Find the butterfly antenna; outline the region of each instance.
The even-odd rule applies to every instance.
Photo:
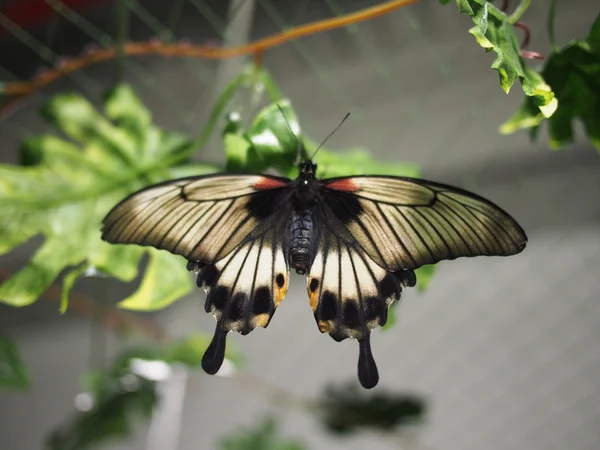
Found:
[[[326,142],[342,125],[350,115],[349,111],[344,117],[342,120],[334,129],[322,142],[317,148],[310,158],[312,160],[317,153]]]
[[[302,145],[300,141],[294,132],[283,110],[279,104],[277,104],[277,106],[281,113],[287,125],[295,139],[297,143],[297,152],[296,165],[300,162],[302,154]]]

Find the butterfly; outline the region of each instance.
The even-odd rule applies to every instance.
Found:
[[[291,270],[306,277],[306,287],[310,305],[319,330],[338,341],[353,337],[359,343],[358,378],[363,387],[369,389],[377,385],[379,376],[370,343],[370,331],[386,323],[390,304],[400,299],[403,289],[416,285],[415,268],[461,257],[515,255],[525,248],[527,238],[523,229],[509,214],[493,203],[473,193],[440,183],[407,177],[366,175],[320,179],[316,177],[317,165],[309,158],[298,163],[299,175],[294,179],[264,174],[235,174],[221,173],[177,179],[147,187],[127,197],[112,209],[103,220],[102,239],[114,244],[135,244],[163,249],[188,259],[188,269],[197,273],[197,285],[206,291],[205,310],[216,318],[217,323],[213,339],[203,355],[202,367],[209,374],[216,374],[224,361],[227,334],[232,331],[246,335],[257,327],[267,327],[288,290]]]

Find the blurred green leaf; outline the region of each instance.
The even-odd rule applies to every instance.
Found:
[[[0,285],[0,301],[16,306],[28,305],[36,300],[65,269],[86,266],[126,281],[132,281],[137,275],[139,262],[144,253],[152,254],[150,267],[156,270],[147,273],[139,290],[123,304],[136,309],[144,307],[152,309],[167,305],[191,290],[193,285],[183,262],[167,252],[158,253],[135,246],[115,246],[100,240],[101,220],[108,210],[130,193],[148,184],[170,178],[175,168],[184,171],[186,166],[173,166],[182,160],[192,144],[180,135],[165,132],[152,124],[150,114],[127,85],[118,85],[107,96],[105,106],[108,117],[101,116],[85,98],[75,94],[59,94],[42,107],[42,114],[74,143],[49,133],[24,140],[20,157],[28,166],[0,165],[0,207],[4,213],[0,216],[0,254],[7,252],[38,234],[44,235],[45,240],[26,266]],[[86,271],[74,269],[65,279],[65,298],[78,276]],[[147,277],[158,275],[157,268],[169,269],[169,276],[151,280]],[[200,172],[213,171],[213,167],[193,165],[193,170]]]
[[[507,94],[516,81],[520,79],[525,95],[533,97],[534,104],[545,117],[550,117],[556,109],[556,101],[552,92],[542,78],[535,71],[528,69],[522,57],[517,38],[507,15],[489,2],[485,0],[457,0],[458,9],[462,13],[471,17],[475,26],[469,30],[479,44],[487,52],[494,51],[497,56],[490,67],[498,71],[502,88]]]
[[[229,436],[222,438],[219,443],[219,447],[223,450],[302,450],[306,448],[301,442],[294,440],[285,440],[277,436],[277,426],[273,418],[266,418],[260,425],[253,429],[242,429]]]
[[[283,99],[276,103],[272,103],[260,111],[254,119],[246,136],[260,160],[267,162],[267,166],[271,166],[285,173],[289,171],[296,161],[300,131],[298,119],[289,100]]]
[[[343,176],[360,175],[387,175],[413,177],[420,177],[420,170],[418,166],[406,163],[401,163],[383,162],[375,160],[367,149],[360,148],[338,151],[332,151],[321,148],[315,156],[314,161],[318,167],[318,176],[324,178],[330,178]],[[309,153],[314,147],[310,144],[305,144]]]
[[[227,171],[234,172],[260,172],[266,170],[270,165],[260,156],[255,148],[252,144],[245,136],[231,133],[227,133],[223,137],[225,151],[227,163]]]
[[[419,396],[393,393],[381,391],[365,393],[363,390],[359,391],[354,384],[347,386],[341,386],[334,388],[330,388],[326,391],[325,400],[320,402],[322,418],[328,430],[335,433],[345,434],[369,428],[384,431],[388,431],[421,424],[425,419],[427,411],[427,405],[425,400]]]
[[[443,5],[447,5],[445,4],[451,3],[449,2],[453,0],[439,0],[439,2]]]
[[[137,291],[119,303],[119,307],[132,310],[149,311],[161,309],[171,304],[180,298],[191,292],[193,288],[193,282],[187,270],[183,266],[181,257],[176,255],[152,248],[145,250],[149,255],[149,262],[145,272],[144,277]]]
[[[0,336],[0,389],[16,389],[21,390],[29,388],[30,384],[29,371],[20,356],[18,347],[16,342],[8,337]]]
[[[590,32],[585,40],[575,40],[550,55],[542,71],[542,75],[555,92],[558,103],[558,110],[549,119],[539,112],[534,98],[526,98],[520,107],[511,118],[500,127],[500,132],[504,134],[510,134],[520,129],[530,128],[532,138],[537,137],[538,127],[547,119],[549,126],[549,140],[551,148],[557,149],[573,141],[573,123],[576,118],[581,121],[589,139],[596,149],[600,151],[600,13],[596,18]]]

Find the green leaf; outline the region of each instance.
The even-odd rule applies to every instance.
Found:
[[[149,263],[144,275],[144,277],[137,291],[119,303],[119,307],[124,309],[148,311],[161,309],[171,304],[175,301],[191,292],[194,285],[191,277],[187,270],[182,270],[183,265],[181,256],[171,254],[165,251],[153,249],[146,250],[150,256]]]
[[[439,0],[439,2],[443,5],[447,5],[445,4],[451,3],[449,2],[453,0]]]
[[[234,172],[259,172],[265,170],[269,165],[259,154],[256,149],[246,137],[241,135],[231,133],[227,133],[223,136],[225,152],[227,161],[227,171]]]
[[[599,13],[586,40],[575,40],[550,55],[543,68],[542,75],[555,93],[558,107],[555,113],[548,118],[538,111],[539,97],[527,97],[512,117],[500,127],[500,133],[509,134],[521,129],[530,128],[534,139],[538,134],[538,127],[547,119],[549,126],[549,140],[551,148],[557,149],[573,141],[573,123],[577,118],[581,121],[589,139],[596,149],[600,150],[600,15]]]
[[[202,175],[216,172],[222,169],[218,167],[206,164],[190,164],[172,167],[168,169],[168,179],[175,179]]]
[[[15,341],[6,337],[0,336],[0,389],[16,389],[20,390],[29,388],[30,384],[29,372],[19,353],[18,347]]]
[[[535,71],[528,69],[521,55],[519,44],[511,24],[507,15],[489,2],[484,0],[457,0],[457,5],[460,12],[471,17],[475,25],[469,31],[486,52],[494,51],[497,56],[490,67],[498,71],[501,85],[507,94],[518,78],[521,82],[525,95],[534,97],[536,105],[547,118],[556,110],[556,104],[553,93],[545,82]]]
[[[427,411],[427,404],[424,399],[416,395],[400,394],[381,391],[371,392],[359,391],[355,385],[329,387],[325,394],[325,399],[320,402],[321,409],[320,413],[327,429],[333,433],[344,434],[366,429],[371,429],[388,432],[394,430],[401,430],[407,427],[421,424],[425,419]]]
[[[65,313],[68,307],[70,293],[74,285],[79,278],[85,271],[89,269],[89,265],[81,265],[80,267],[72,270],[64,277],[63,282],[63,287],[61,295],[60,312]]]
[[[35,236],[42,235],[44,240],[27,265],[0,285],[0,301],[16,306],[23,306],[34,302],[63,272],[68,271],[64,284],[63,308],[65,307],[68,293],[85,267],[112,275],[127,283],[137,277],[140,259],[149,249],[136,246],[117,246],[101,241],[101,220],[112,207],[132,192],[152,183],[171,178],[173,174],[210,172],[215,168],[196,164],[172,166],[181,162],[182,155],[191,147],[191,142],[177,134],[165,132],[152,124],[150,114],[127,85],[119,85],[107,96],[105,106],[109,117],[104,117],[84,98],[75,94],[60,94],[50,100],[42,109],[44,116],[74,142],[49,134],[28,138],[23,142],[21,153],[27,167],[0,164],[0,254],[5,253]],[[144,278],[141,289],[124,304],[140,309],[145,305],[152,309],[169,304],[190,290],[192,284],[183,259],[164,252],[159,256],[153,256],[151,267],[157,280]],[[167,276],[159,270],[169,270]]]
[[[284,172],[289,171],[293,166],[297,156],[300,128],[298,119],[289,100],[283,99],[278,102],[269,105],[259,112],[252,123],[246,136],[260,159],[268,163],[268,165]]]
[[[277,436],[277,428],[275,420],[269,417],[265,419],[255,429],[242,429],[229,436],[222,438],[219,443],[219,448],[223,450],[302,450],[306,448],[301,442],[294,440],[286,440],[282,439]]]

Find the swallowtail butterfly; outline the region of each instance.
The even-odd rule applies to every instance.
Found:
[[[186,258],[189,270],[197,271],[197,284],[206,291],[205,311],[215,316],[217,323],[213,339],[203,356],[202,365],[207,374],[215,374],[223,364],[227,334],[232,331],[246,335],[259,326],[266,328],[288,290],[291,270],[306,277],[306,287],[310,305],[321,333],[327,333],[337,342],[351,337],[359,342],[358,378],[364,388],[373,388],[378,382],[379,376],[370,345],[370,331],[386,323],[389,304],[400,299],[403,288],[416,285],[415,268],[461,257],[514,255],[522,251],[528,241],[525,232],[509,214],[488,200],[459,188],[421,179],[387,176],[355,176],[321,179],[316,177],[317,165],[308,159],[299,163],[299,176],[294,179],[262,174],[215,174],[178,179],[150,186],[132,194],[113,208],[104,219],[102,238],[110,243],[143,245],[163,249]]]

